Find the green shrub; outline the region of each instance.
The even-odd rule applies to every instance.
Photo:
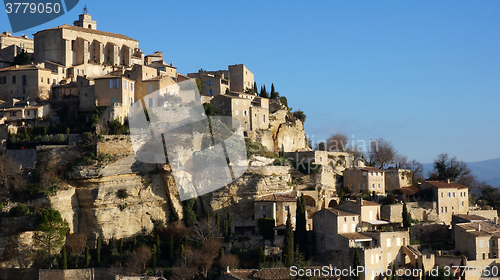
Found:
[[[18,217],[28,214],[30,211],[28,206],[24,204],[20,203],[18,205],[12,208],[11,208],[9,213],[13,216]]]
[[[121,199],[126,199],[128,197],[128,193],[126,189],[119,189],[117,192],[117,197]]]
[[[120,211],[124,211],[128,206],[128,204],[127,203],[123,203],[119,205],[119,207]]]

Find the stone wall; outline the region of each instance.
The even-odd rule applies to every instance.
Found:
[[[451,241],[451,230],[448,229],[448,226],[440,224],[418,224],[412,226],[412,240],[419,240],[423,243],[446,243]]]
[[[410,170],[402,169],[389,169],[385,171],[386,189],[386,191],[391,191],[395,189],[396,188],[401,188],[411,186],[412,183],[411,172]]]
[[[87,269],[68,269],[64,270],[58,269],[39,269],[38,280],[64,280],[68,279],[75,280],[89,280],[94,279],[94,272],[92,268]]]
[[[387,220],[394,223],[398,223],[402,222],[402,215],[403,205],[401,204],[395,204],[391,205],[382,205],[381,208],[381,219],[386,220]]]
[[[0,280],[10,280],[14,279],[19,280],[34,280],[38,279],[38,269],[30,268],[8,268],[4,269],[0,269]]]
[[[495,220],[493,219],[498,217],[498,215],[497,210],[470,210],[468,213],[468,214],[473,215],[477,215],[485,218],[492,221]]]
[[[129,135],[103,135],[103,140],[98,142],[97,147],[97,155],[102,153],[111,155],[116,156],[129,155],[134,153],[132,143]]]
[[[6,155],[12,157],[19,164],[21,168],[34,168],[37,160],[38,158],[38,154],[36,150],[34,149],[25,149],[21,150],[6,150]]]

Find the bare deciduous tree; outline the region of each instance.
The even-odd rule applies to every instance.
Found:
[[[138,248],[135,252],[133,252],[125,262],[125,265],[131,274],[139,275],[144,271],[152,256],[151,248],[146,246],[143,246]]]
[[[348,147],[349,140],[346,134],[340,132],[333,134],[326,140],[325,146],[325,150],[333,152],[334,151],[345,151],[349,148]]]
[[[220,261],[221,265],[223,268],[227,267],[234,268],[238,268],[240,261],[237,255],[231,254],[227,254],[229,255],[225,255]]]
[[[182,280],[193,279],[197,276],[198,272],[196,267],[184,265],[181,265],[183,266],[173,268],[172,270],[173,274],[171,279],[178,280]]]
[[[8,156],[4,155],[0,155],[0,201],[7,198],[9,195],[11,190],[16,191],[24,189],[26,186],[26,181],[22,175],[19,165],[14,159]]]
[[[472,170],[468,167],[466,162],[462,161],[458,161],[456,157],[450,157],[447,153],[443,153],[438,155],[434,162],[434,170],[429,173],[429,180],[437,180],[444,181],[450,178],[450,180],[466,186],[472,185],[474,183],[475,177],[472,173]]]
[[[197,242],[202,243],[208,240],[218,236],[220,232],[214,220],[203,220],[198,222],[197,222],[194,227],[193,232],[191,239]]]
[[[68,250],[68,254],[73,253],[83,254],[85,252],[86,242],[86,237],[84,234],[80,233],[75,233],[67,236],[66,239],[65,246]]]
[[[393,162],[396,155],[396,151],[392,143],[387,141],[382,138],[374,140],[370,140],[370,150],[368,151],[369,157],[371,162],[373,162],[378,165],[382,169],[384,169],[384,166]]]
[[[218,256],[220,247],[221,247],[221,242],[218,240],[214,238],[211,239],[204,242],[201,248],[201,257],[198,262],[198,265],[200,273],[206,278],[208,277],[208,273],[210,270],[213,264],[214,259]]]

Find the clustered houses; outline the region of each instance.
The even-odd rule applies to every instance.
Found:
[[[108,106],[105,116],[106,120],[118,119],[122,124],[127,120],[129,109],[135,102],[140,101],[146,107],[161,107],[169,105],[161,98],[165,94],[176,94],[172,86],[177,82],[199,77],[202,83],[201,98],[202,103],[210,102],[219,107],[225,116],[232,116],[235,120],[234,126],[241,124],[246,131],[269,128],[269,99],[243,93],[249,88],[253,88],[254,76],[244,64],[229,65],[228,70],[210,71],[202,71],[185,75],[178,73],[172,62],[166,63],[161,51],[146,56],[139,47],[139,41],[121,34],[97,30],[97,23],[86,11],[71,25],[66,24],[37,32],[33,38],[12,36],[8,31],[0,35],[0,99],[6,108],[12,99],[44,106],[55,101],[77,100],[79,112],[90,112],[97,106]],[[33,57],[34,65],[10,66],[15,56],[24,50]],[[49,114],[43,113],[44,117],[53,116],[52,108],[43,107]],[[25,125],[30,124],[16,121],[26,119],[15,117],[16,124]],[[221,99],[212,101],[214,96],[225,96]],[[10,116],[3,121],[8,123],[14,119]],[[155,96],[149,95],[155,92],[159,93]]]

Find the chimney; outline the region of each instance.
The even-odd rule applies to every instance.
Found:
[[[22,38],[27,39],[28,39],[28,35],[22,35]]]
[[[3,34],[9,36],[11,36],[11,32],[5,31],[4,30]]]
[[[230,272],[229,266],[226,266],[226,272],[224,273],[229,274]]]
[[[450,183],[450,179],[448,177],[447,182],[449,185]]]
[[[173,66],[173,62],[171,60],[170,65],[172,68]]]

